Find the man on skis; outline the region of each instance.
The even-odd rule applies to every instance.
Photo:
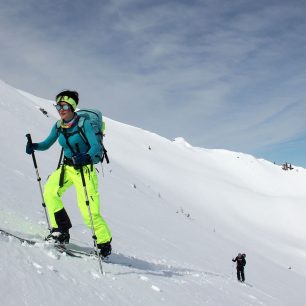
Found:
[[[244,268],[246,264],[246,260],[245,259],[246,255],[244,254],[239,253],[237,257],[232,259],[232,261],[237,263],[236,265],[237,273],[237,277],[238,281],[244,282],[245,281]]]

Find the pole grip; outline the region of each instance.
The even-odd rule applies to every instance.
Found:
[[[29,143],[32,144],[32,141],[31,134],[27,133],[29,134],[26,134],[26,136],[28,140]]]
[[[32,157],[35,169],[37,169],[37,165],[36,158],[33,150],[32,155]],[[32,139],[30,134],[28,134],[30,133],[26,134],[27,139],[30,144],[32,145],[33,144]]]

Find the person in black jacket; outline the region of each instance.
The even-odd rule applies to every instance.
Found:
[[[245,264],[246,266],[246,261],[245,259],[246,255],[244,254],[239,253],[237,257],[232,259],[232,261],[237,263],[236,270],[237,268],[237,277],[238,281],[244,282],[245,281],[244,268]]]

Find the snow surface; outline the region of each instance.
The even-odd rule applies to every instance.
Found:
[[[108,222],[113,234],[113,263],[104,263],[105,277],[99,274],[98,262],[94,259],[81,259],[68,257],[41,243],[35,246],[23,245],[16,239],[0,236],[1,258],[0,265],[1,293],[1,305],[213,305],[306,305],[306,246],[305,242],[306,224],[306,171],[302,167],[289,171],[283,171],[280,166],[240,153],[223,150],[210,150],[193,147],[180,137],[172,141],[150,132],[105,118],[107,131],[105,142],[111,161],[109,165],[98,166],[102,207],[102,213]],[[25,155],[26,133],[31,133],[34,142],[44,140],[58,116],[51,102],[16,89],[0,81],[0,136],[1,144],[0,165],[1,175],[0,220],[2,228],[27,238],[40,239],[47,234],[47,225],[31,156]],[[72,242],[84,246],[92,246],[91,232],[84,224],[76,204],[75,194],[72,188],[64,196],[65,206],[73,222],[71,233]],[[43,184],[57,165],[60,149],[57,143],[49,151],[35,153]],[[231,260],[239,252],[246,252],[246,286],[236,281],[234,265]],[[40,107],[48,111],[48,116],[42,114]]]

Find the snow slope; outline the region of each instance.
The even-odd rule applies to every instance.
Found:
[[[105,276],[100,276],[97,262],[93,259],[77,259],[58,254],[55,250],[43,244],[32,246],[22,245],[14,239],[0,236],[1,255],[0,268],[1,290],[1,304],[7,305],[114,305],[305,305],[306,268],[304,263],[306,258],[305,233],[306,171],[302,167],[286,172],[278,166],[242,153],[191,147],[182,137],[171,141],[153,133],[106,118],[107,133],[105,142],[111,161],[109,165],[98,166],[100,174],[101,211],[112,229],[114,254],[111,259],[113,263],[104,263]],[[1,148],[0,161],[1,176],[0,181],[0,227],[28,238],[40,239],[47,234],[47,226],[31,157],[25,154],[26,133],[31,133],[34,142],[44,140],[58,116],[51,102],[16,89],[0,81],[0,119],[2,126],[0,133]],[[64,196],[65,206],[73,222],[71,233],[72,242],[85,246],[92,246],[90,230],[85,227],[77,207],[74,190],[70,189]],[[57,165],[60,149],[57,143],[47,152],[35,152],[43,184]],[[246,279],[249,286],[236,282],[234,266],[230,260],[240,252],[247,253]],[[42,114],[40,107],[47,111],[48,116]]]

